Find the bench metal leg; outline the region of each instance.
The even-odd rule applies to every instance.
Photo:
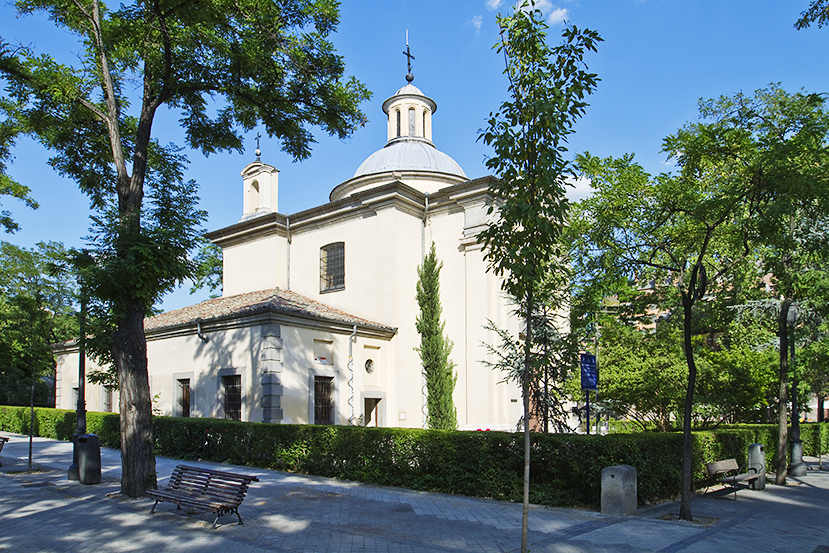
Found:
[[[218,511],[212,525],[212,528],[215,529],[217,528],[217,523],[221,515]]]
[[[159,502],[159,500],[155,500],[155,502],[151,510],[151,514],[153,514],[154,513],[157,506]]]
[[[237,507],[234,511],[238,519],[239,523],[239,525],[244,525],[244,523],[238,511],[238,509]]]

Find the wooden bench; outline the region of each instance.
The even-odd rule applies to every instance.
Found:
[[[747,472],[739,473],[739,467],[736,460],[732,458],[713,462],[706,465],[708,475],[711,477],[719,477],[720,483],[731,488],[734,492],[734,500],[737,498],[736,491],[742,487],[746,487],[762,475],[754,468],[749,468]]]
[[[146,493],[156,501],[150,512],[154,513],[158,503],[163,501],[175,503],[179,509],[185,507],[216,512],[216,517],[213,522],[213,528],[216,528],[219,517],[225,514],[236,513],[240,525],[244,523],[237,509],[245,497],[251,482],[258,481],[258,477],[183,465],[178,465],[172,473],[167,487],[163,489],[150,490]]]

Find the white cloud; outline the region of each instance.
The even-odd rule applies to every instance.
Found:
[[[534,7],[547,17],[549,24],[554,25],[562,23],[568,17],[568,10],[565,8],[561,8],[553,5],[551,0],[536,0]],[[522,8],[523,0],[519,0],[516,4],[516,9],[522,9],[526,11],[533,8],[530,4]]]
[[[558,24],[563,22],[566,18],[568,14],[568,10],[563,8],[556,8],[548,15],[548,20],[550,24]]]
[[[470,21],[476,32],[480,32],[482,26],[483,20],[483,16],[481,15],[477,15],[472,17],[471,21]]]
[[[591,187],[591,180],[585,177],[580,176],[576,178],[569,177],[565,180],[569,186],[566,189],[566,197],[572,202],[579,201],[593,195],[593,190]]]
[[[503,0],[487,0],[486,3],[487,7],[491,10],[497,10],[501,4]]]

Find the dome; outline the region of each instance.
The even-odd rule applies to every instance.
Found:
[[[438,150],[428,142],[416,139],[407,139],[403,138],[392,141],[383,148],[375,152],[362,162],[355,172],[354,177],[376,173],[394,171],[416,170],[446,173],[466,178],[465,173],[457,162],[448,155]]]

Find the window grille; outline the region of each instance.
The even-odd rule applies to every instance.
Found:
[[[320,292],[342,289],[344,288],[344,242],[338,242],[323,246],[320,250]]]
[[[222,376],[222,382],[224,401],[224,414],[226,419],[241,420],[241,375]]]
[[[314,424],[333,424],[333,377],[325,377],[315,376],[314,381]]]
[[[190,417],[190,379],[178,379],[179,397],[179,416],[184,417]]]
[[[106,412],[113,412],[113,391],[108,388],[104,388],[103,395],[103,410]]]

